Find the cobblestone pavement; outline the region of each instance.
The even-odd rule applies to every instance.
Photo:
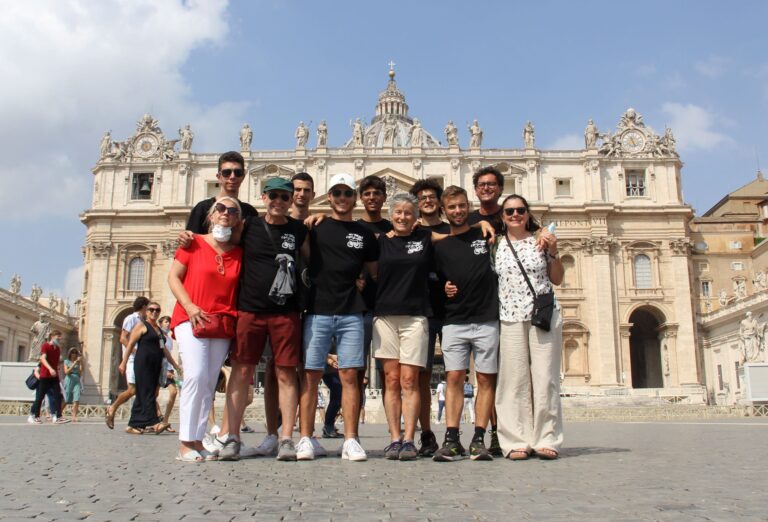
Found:
[[[400,463],[382,459],[382,448],[387,442],[384,425],[362,425],[360,440],[369,453],[368,462],[352,463],[338,459],[339,440],[323,440],[333,456],[311,462],[287,463],[264,459],[185,465],[174,460],[177,441],[174,434],[127,436],[120,422],[112,432],[101,423],[30,426],[21,417],[0,417],[0,443],[5,450],[0,458],[0,520],[201,520],[212,521],[235,520],[494,520],[541,519],[608,520],[768,520],[767,478],[768,446],[768,419],[686,422],[618,423],[566,423],[566,446],[559,461],[512,461],[437,463],[427,460]],[[245,443],[256,444],[264,433],[245,434]],[[464,427],[464,440],[468,445],[470,428]],[[437,426],[438,439],[442,439],[443,426]]]

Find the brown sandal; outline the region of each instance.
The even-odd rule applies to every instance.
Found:
[[[529,459],[531,454],[528,450],[513,450],[508,453],[507,457],[509,460],[518,461],[525,460]]]
[[[554,460],[559,457],[559,453],[555,450],[548,448],[544,448],[535,450],[536,455],[543,460]]]
[[[105,412],[105,420],[106,426],[110,429],[114,429],[114,415],[110,414],[109,409],[108,407]]]
[[[126,433],[136,435],[140,435],[144,434],[144,430],[139,428],[135,428],[130,426],[127,426],[125,430]]]
[[[154,432],[157,436],[167,430],[170,426],[170,424],[169,423],[161,422],[154,426]]]

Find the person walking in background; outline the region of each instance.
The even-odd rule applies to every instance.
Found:
[[[31,413],[27,420],[29,424],[41,424],[40,413],[41,403],[50,389],[53,393],[54,400],[49,405],[52,424],[62,424],[70,421],[61,417],[62,398],[59,377],[59,371],[61,351],[60,347],[62,335],[60,331],[54,330],[50,335],[50,340],[41,346],[39,374],[39,382],[37,387],[35,400],[31,408]]]
[[[78,349],[74,347],[69,350],[67,358],[64,362],[64,403],[72,405],[72,422],[78,422],[78,415],[79,405],[82,387],[81,377],[83,372],[83,366],[82,357]]]
[[[180,402],[179,450],[177,459],[186,462],[197,462],[214,457],[204,449],[202,444],[219,372],[226,357],[233,337],[238,283],[242,260],[242,249],[232,242],[232,236],[239,228],[241,221],[241,208],[237,198],[227,196],[219,198],[212,206],[208,216],[210,233],[194,236],[188,248],[177,250],[168,278],[169,286],[177,301],[172,315],[171,328],[179,344],[179,352],[183,362],[184,386]],[[199,330],[212,329],[205,337],[195,336],[195,327]],[[220,167],[229,169],[242,168],[241,164],[225,164]]]
[[[540,227],[531,214],[528,203],[522,196],[510,195],[502,203],[505,234],[497,239],[494,260],[495,271],[498,275],[501,330],[498,385],[495,404],[499,414],[498,435],[503,454],[512,460],[526,460],[534,451],[541,459],[554,459],[558,457],[563,438],[560,392],[560,365],[562,349],[562,322],[558,305],[553,310],[549,332],[531,324],[535,296],[549,292],[563,281],[564,269],[558,254],[556,236],[547,233],[546,249],[539,248],[534,234]]]
[[[168,360],[164,358],[163,362],[163,366],[160,378],[158,393],[160,388],[168,389],[168,398],[163,416],[163,420],[169,424],[167,431],[170,433],[176,433],[170,424],[170,417],[179,391],[175,381],[176,374],[173,367]],[[170,325],[171,320],[170,316],[164,316],[159,319],[158,323],[165,338],[165,346],[167,351],[172,354],[173,352],[173,341],[171,336]],[[180,380],[183,377],[179,375]]]
[[[438,406],[437,423],[441,423],[442,415],[445,405],[445,393],[446,383],[444,379],[437,385],[436,392],[438,402]]]
[[[467,374],[463,387],[463,395],[464,399],[463,406],[464,413],[469,417],[469,422],[474,424],[475,420],[474,407],[474,387],[470,381],[469,383],[469,377]]]

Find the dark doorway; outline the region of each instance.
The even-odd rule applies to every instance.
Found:
[[[633,325],[630,329],[630,355],[632,384],[632,388],[663,388],[663,382],[660,345],[658,328],[662,322],[657,318],[660,314],[655,310],[641,308],[632,313],[629,320]]]
[[[133,312],[133,308],[128,308],[117,315],[113,326],[114,329],[111,354],[110,369],[110,393],[116,395],[128,388],[127,385],[126,377],[120,373],[118,368],[123,356],[122,350],[122,346],[120,342],[120,336],[122,329],[122,325],[125,318]]]

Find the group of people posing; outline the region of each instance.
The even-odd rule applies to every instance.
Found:
[[[245,159],[235,151],[219,157],[217,176],[222,191],[194,206],[169,273],[168,283],[177,301],[169,325],[178,343],[184,378],[180,402],[179,449],[177,459],[186,462],[239,459],[242,454],[274,455],[280,460],[310,460],[327,453],[314,436],[318,385],[329,363],[337,369],[342,388],[343,437],[341,458],[361,462],[368,457],[358,438],[358,422],[366,365],[371,349],[384,378],[383,398],[391,439],[383,454],[388,459],[408,460],[431,456],[435,461],[490,460],[496,455],[520,461],[535,454],[544,459],[556,459],[563,439],[559,392],[562,322],[555,308],[548,331],[530,324],[535,296],[562,282],[563,271],[554,234],[539,228],[523,196],[508,196],[499,204],[505,178],[493,166],[475,172],[472,181],[481,207],[472,213],[467,191],[454,185],[444,189],[432,179],[417,181],[408,193],[389,194],[389,220],[381,215],[387,196],[385,182],[376,176],[367,176],[357,185],[350,174],[334,174],[328,186],[329,215],[309,215],[309,204],[315,198],[313,179],[307,174],[265,180],[262,188],[263,216],[236,196],[245,174]],[[256,452],[245,451],[238,435],[255,369],[266,349],[272,349],[267,378],[267,436]],[[446,374],[445,394],[446,432],[440,447],[430,425],[430,378],[437,337],[441,344]],[[162,331],[149,319],[130,334],[129,347],[137,343],[136,362],[154,370],[165,350]],[[136,391],[131,427],[167,429],[156,413],[157,380]],[[226,408],[220,432],[204,445],[208,418],[220,369],[228,357],[231,371],[226,391]],[[467,451],[460,442],[459,428],[470,357],[474,357],[477,391],[474,403],[475,428]],[[365,209],[362,219],[352,219],[358,198]],[[300,437],[295,445],[291,434],[298,414]],[[156,353],[141,355],[143,339]],[[421,428],[420,448],[414,444],[417,423]],[[490,424],[492,442],[487,448],[484,437]],[[278,434],[277,410],[282,418]]]

